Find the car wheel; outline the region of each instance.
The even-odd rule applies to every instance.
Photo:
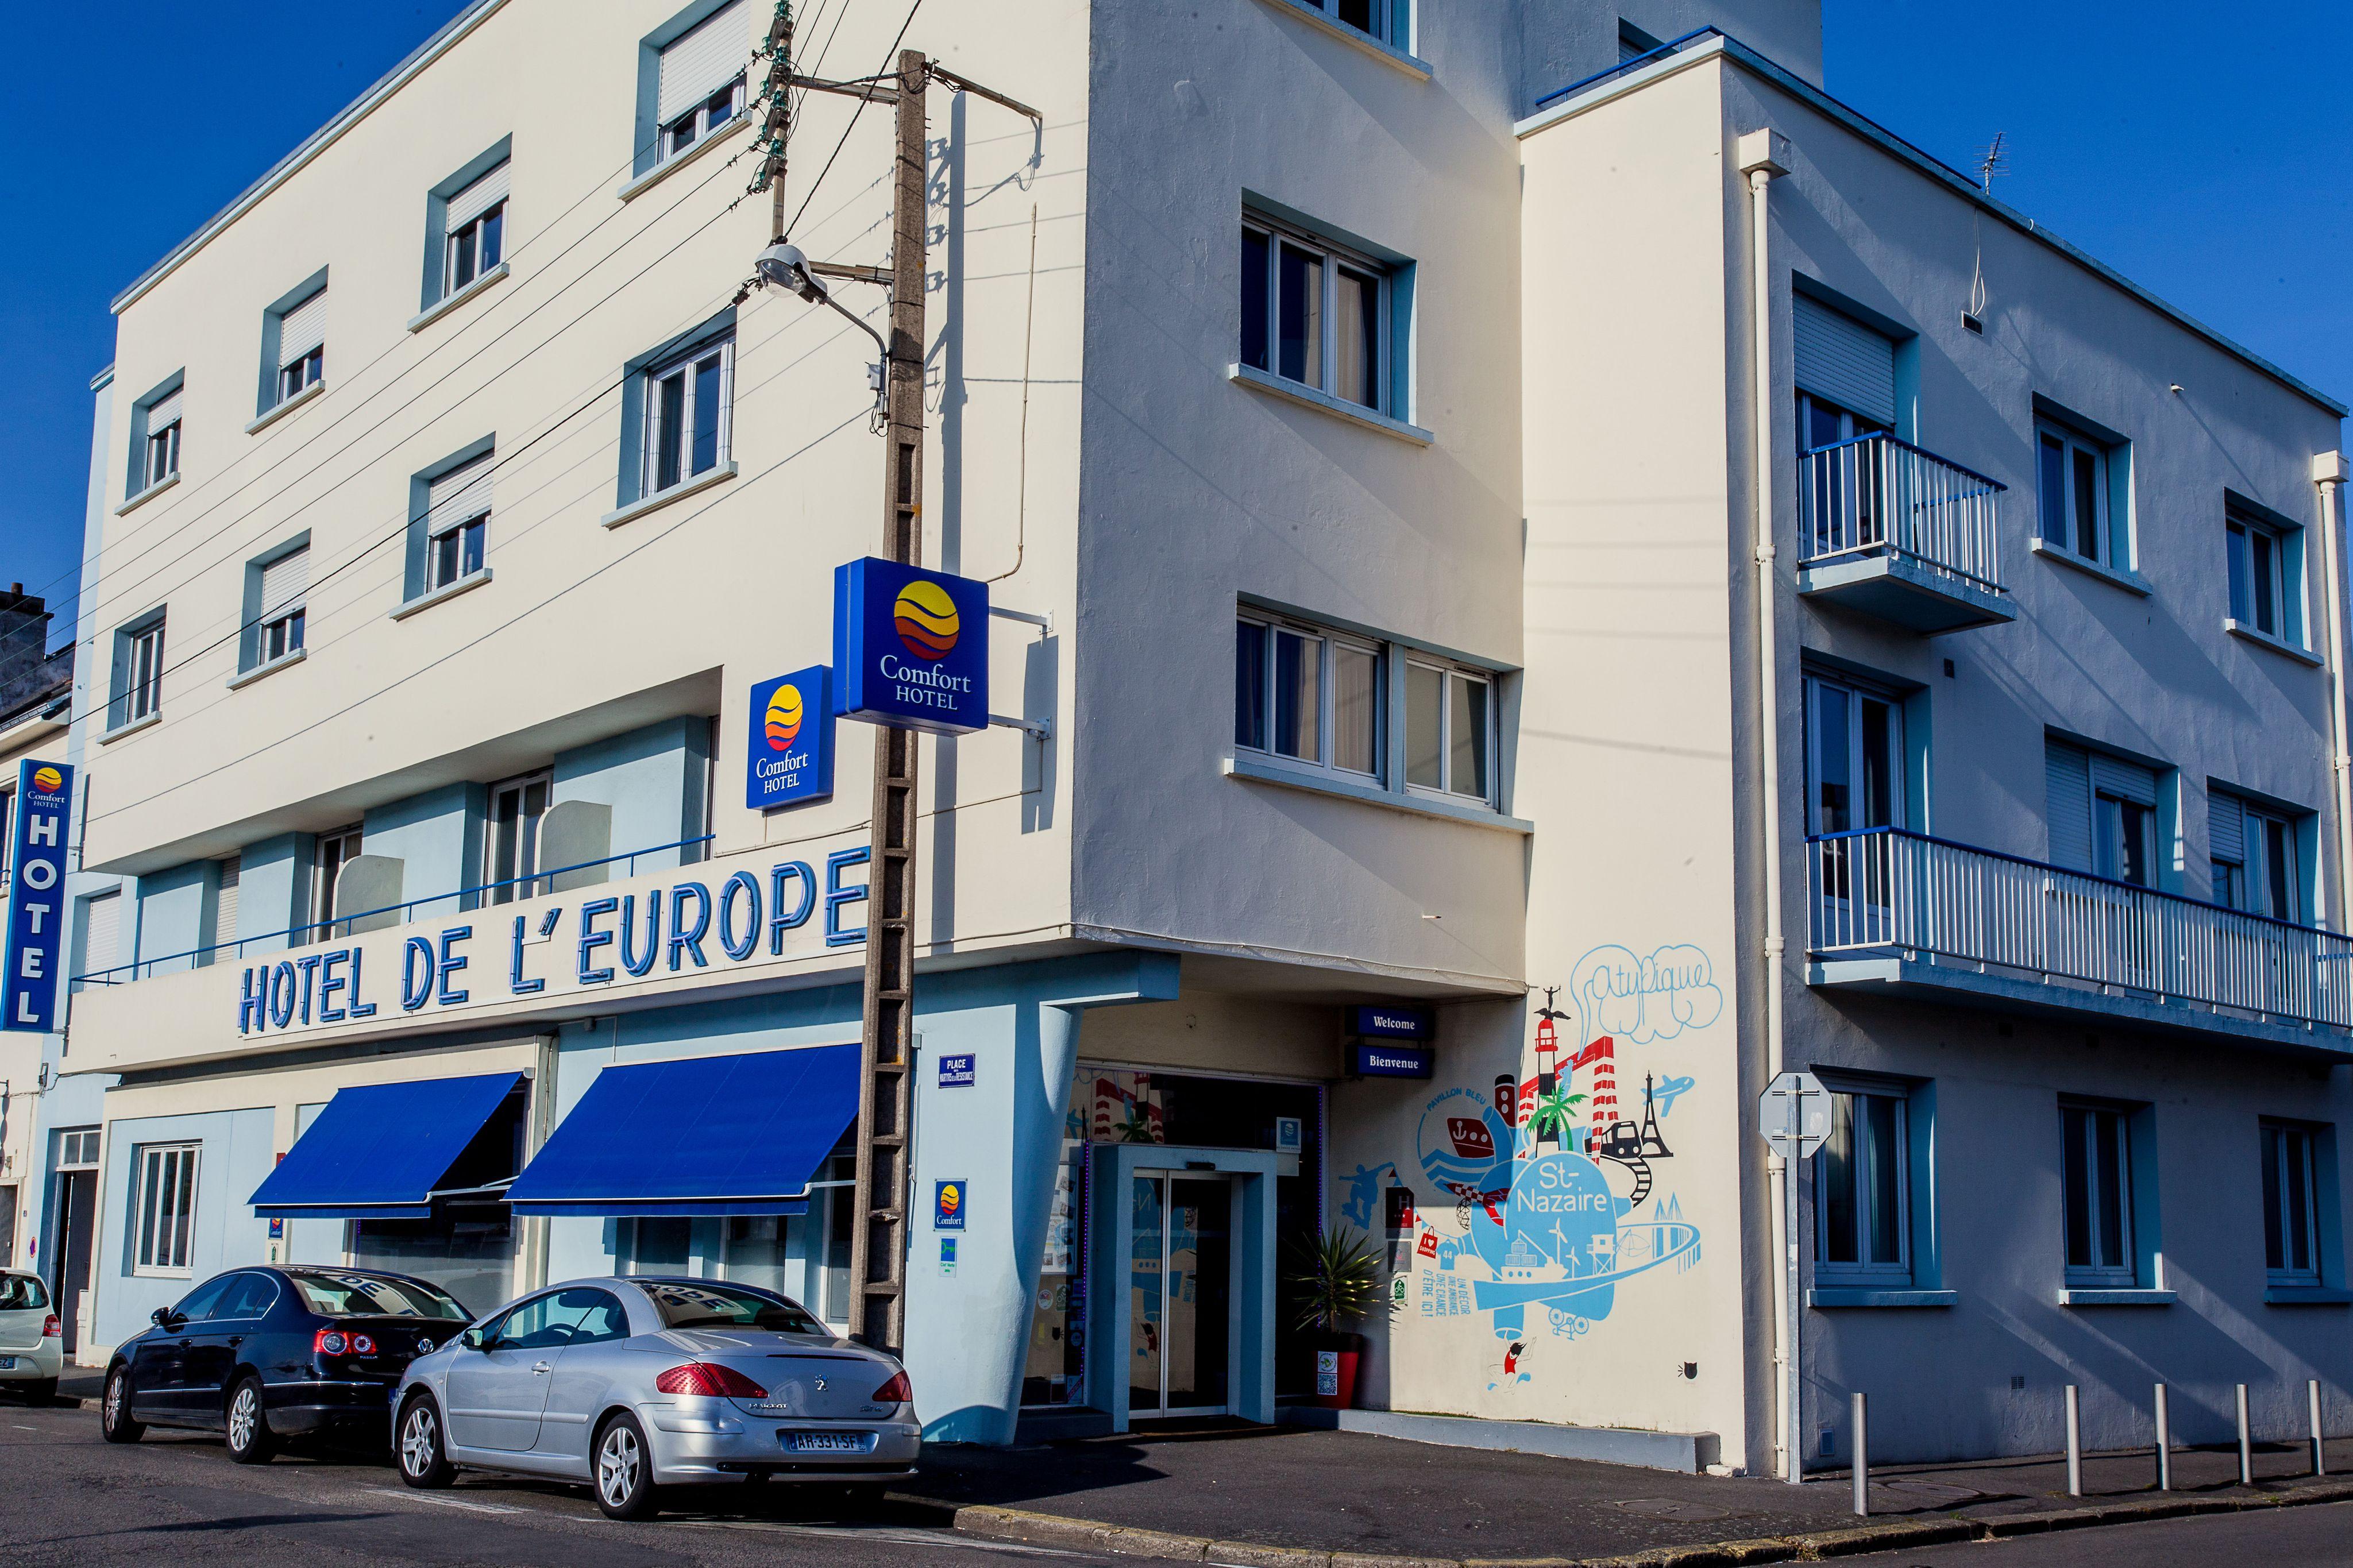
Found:
[[[145,1426],[131,1416],[132,1392],[128,1368],[118,1366],[108,1374],[101,1399],[101,1428],[104,1440],[112,1443],[134,1443],[142,1437]]]
[[[652,1455],[638,1422],[625,1412],[613,1416],[599,1431],[594,1452],[594,1486],[599,1509],[609,1518],[630,1521],[652,1518],[659,1510],[659,1495],[653,1480]]]
[[[227,1445],[230,1459],[242,1464],[268,1463],[276,1448],[268,1423],[261,1383],[250,1375],[237,1383],[229,1397],[226,1411]]]
[[[24,1394],[27,1404],[35,1407],[47,1407],[55,1404],[58,1381],[53,1377],[33,1381],[24,1386]]]
[[[421,1489],[446,1488],[453,1483],[457,1471],[445,1456],[438,1407],[430,1396],[421,1395],[412,1399],[402,1414],[397,1438],[397,1462],[405,1484]]]

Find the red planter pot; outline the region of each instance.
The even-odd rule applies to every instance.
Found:
[[[1354,1408],[1356,1384],[1364,1342],[1361,1336],[1350,1334],[1329,1337],[1316,1342],[1311,1350],[1315,1359],[1315,1403],[1322,1408],[1340,1410]]]

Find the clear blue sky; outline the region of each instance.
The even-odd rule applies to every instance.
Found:
[[[1826,0],[1827,77],[1832,92],[1932,154],[1966,168],[1996,131],[2007,132],[2010,168],[1996,195],[2201,320],[2334,395],[2353,396],[2353,95],[2343,63],[2353,52],[2353,5],[2325,0],[2246,9],[2171,0]],[[0,143],[16,151],[2,179],[15,241],[0,251],[0,584],[20,579],[64,609],[79,554],[90,440],[88,380],[112,358],[111,296],[453,14],[458,0],[418,5],[364,0],[248,0],[235,6],[119,0],[111,4],[24,7],[10,21],[13,79],[0,100]],[[87,69],[24,70],[35,58],[100,66],[111,89],[94,100]]]

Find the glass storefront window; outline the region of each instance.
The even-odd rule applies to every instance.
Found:
[[[352,1267],[406,1274],[438,1285],[477,1316],[491,1311],[512,1298],[515,1244],[512,1221],[504,1205],[438,1205],[433,1216],[420,1220],[369,1220],[351,1222],[349,1250]]]

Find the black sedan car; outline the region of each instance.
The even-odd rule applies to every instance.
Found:
[[[148,1425],[223,1431],[231,1458],[240,1463],[264,1463],[285,1436],[345,1434],[380,1442],[388,1420],[388,1396],[411,1360],[462,1331],[471,1316],[455,1299],[429,1282],[401,1275],[353,1268],[291,1266],[238,1269],[206,1280],[175,1305],[154,1312],[153,1325],[117,1348],[107,1372],[101,1402],[102,1435],[112,1443],[136,1442]]]

